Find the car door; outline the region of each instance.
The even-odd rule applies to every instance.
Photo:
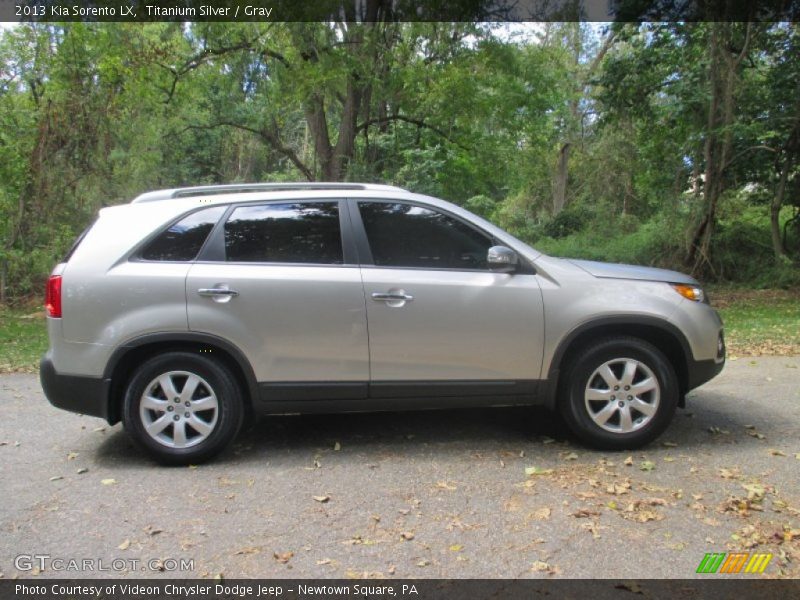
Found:
[[[492,237],[459,217],[433,206],[390,200],[352,200],[351,210],[362,262],[361,270],[367,305],[371,374],[371,396],[516,394],[531,392],[540,376],[544,330],[542,297],[535,271],[526,263],[514,274],[492,272],[487,265],[487,250],[496,243]]]
[[[343,211],[343,200],[288,201],[243,204],[231,207],[213,233],[199,260],[191,267],[186,282],[189,329],[218,336],[237,346],[251,363],[265,400],[322,399],[339,396],[365,398],[369,371],[368,344],[364,295],[358,266],[342,232],[342,224],[350,223]]]

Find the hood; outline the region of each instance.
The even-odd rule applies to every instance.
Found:
[[[573,264],[592,275],[599,278],[627,279],[698,285],[698,281],[688,275],[675,271],[657,268],[632,265],[568,259]]]

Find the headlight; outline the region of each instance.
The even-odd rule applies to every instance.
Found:
[[[683,284],[670,284],[674,290],[687,299],[697,302],[706,302],[706,297],[702,289],[698,286]]]

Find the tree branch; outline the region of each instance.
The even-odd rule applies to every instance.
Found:
[[[188,125],[177,132],[178,135],[189,130],[208,130],[215,129],[219,127],[230,127],[254,134],[266,142],[276,151],[288,158],[305,177],[309,181],[314,181],[315,177],[311,169],[300,160],[296,153],[291,147],[287,146],[281,141],[277,130],[271,131],[267,129],[260,129],[229,121],[218,121],[218,122],[206,125]]]
[[[440,129],[421,120],[397,114],[381,117],[376,117],[368,120],[360,124],[356,127],[356,131],[360,131],[374,124],[387,123],[393,121],[401,121],[431,130],[449,142],[465,150],[470,150],[469,148],[454,140],[450,136]]]

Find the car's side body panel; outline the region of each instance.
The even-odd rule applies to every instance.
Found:
[[[486,221],[449,202],[392,189],[233,193],[150,201],[106,209],[67,263],[55,271],[63,277],[63,318],[47,318],[51,347],[42,362],[41,376],[47,396],[59,407],[116,420],[121,396],[120,366],[138,347],[220,348],[239,367],[252,408],[265,413],[345,411],[543,403],[553,407],[561,362],[572,342],[594,327],[656,327],[675,337],[687,366],[689,388],[714,376],[724,364],[720,317],[707,305],[683,299],[667,283],[694,281],[685,275],[654,269],[637,269],[627,278],[625,266],[575,262],[547,257]],[[196,260],[180,262],[139,260],[137,250],[169,225],[200,206],[338,200],[341,210],[343,264],[227,263],[218,225]],[[520,255],[520,269],[513,274],[476,270],[375,267],[357,210],[358,201],[411,203],[441,211],[463,220]],[[217,299],[197,292],[224,285],[236,295]],[[372,294],[403,293],[414,300],[386,301]]]

